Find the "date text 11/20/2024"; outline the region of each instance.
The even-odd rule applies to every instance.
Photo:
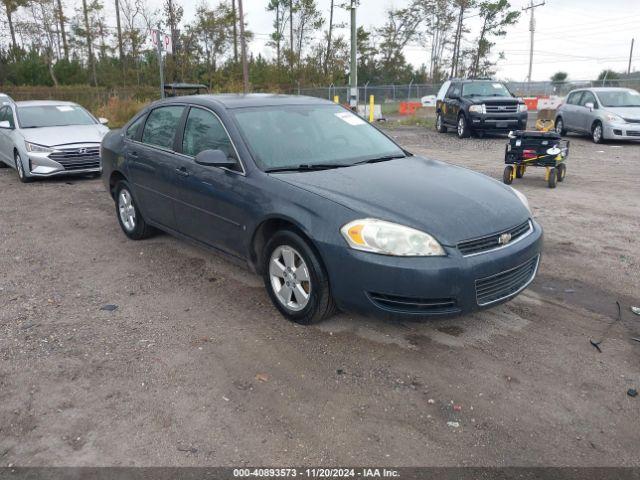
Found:
[[[302,469],[292,468],[243,468],[233,470],[233,476],[237,478],[250,477],[262,478],[283,477],[324,478],[392,478],[400,476],[398,470],[385,468],[361,468],[357,469],[351,468],[306,468]]]

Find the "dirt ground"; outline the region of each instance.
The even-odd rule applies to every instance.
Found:
[[[640,344],[629,337],[640,337],[640,318],[629,311],[629,304],[640,304],[640,144],[595,144],[574,136],[566,181],[553,191],[546,187],[541,169],[530,171],[513,185],[528,196],[536,217],[545,229],[545,249],[539,275],[532,287],[511,302],[473,316],[417,323],[389,322],[343,314],[317,326],[303,327],[287,322],[273,309],[258,277],[214,255],[164,234],[139,243],[127,240],[118,227],[113,204],[99,180],[65,179],[20,185],[13,170],[0,169],[0,465],[328,465],[451,466],[557,465],[584,466],[640,465],[640,398],[626,395],[629,388],[640,389]],[[401,127],[390,132],[411,151],[453,162],[501,179],[505,138],[459,139],[414,127]],[[622,321],[612,324],[598,354],[588,339],[598,339],[617,316],[616,300],[622,305]],[[107,305],[118,305],[114,311],[100,310]]]

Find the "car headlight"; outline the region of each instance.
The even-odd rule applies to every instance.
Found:
[[[605,118],[609,121],[621,123],[624,123],[625,121],[623,118],[615,114],[614,114],[609,113],[605,115]]]
[[[25,141],[25,147],[28,152],[37,153],[50,153],[54,151],[54,150],[48,147],[43,146]]]
[[[472,113],[486,113],[484,104],[480,104],[482,105],[471,105],[469,108],[469,112]]]
[[[528,201],[525,195],[520,192],[519,191],[512,187],[511,188],[516,195],[525,207],[526,207],[530,214],[532,214],[532,210],[531,209]]]
[[[363,219],[350,222],[343,226],[340,231],[352,249],[393,256],[442,256],[446,255],[441,245],[429,234],[409,227],[377,219]]]
[[[522,113],[523,112],[527,112],[528,110],[528,108],[526,104],[524,103],[520,104],[518,104],[518,112]]]

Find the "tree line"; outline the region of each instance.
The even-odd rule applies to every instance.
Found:
[[[171,35],[174,51],[165,58],[165,77],[167,82],[194,82],[207,84],[212,90],[239,90],[242,77],[239,52],[240,32],[237,0],[219,0],[214,4],[201,0],[191,20],[185,21],[183,7],[178,0],[163,0],[162,8],[153,8],[144,0],[75,0],[72,14],[61,0],[0,0],[7,18],[0,21],[0,34],[4,41],[0,51],[0,84],[53,86],[83,84],[108,87],[158,85],[158,67],[156,54],[147,43],[149,29],[159,28]],[[357,29],[359,83],[390,84],[439,82],[450,76],[491,76],[495,69],[495,39],[506,34],[507,28],[517,22],[520,12],[513,9],[508,0],[407,0],[406,6],[385,11],[379,26]],[[352,0],[329,0],[328,7],[320,8],[316,0],[269,0],[266,10],[273,18],[273,30],[268,34],[267,43],[274,53],[269,58],[249,51],[249,77],[253,90],[277,90],[296,86],[343,85],[348,82],[350,40],[347,25],[336,21],[338,11],[351,8]],[[404,53],[407,48],[422,48],[425,52],[425,62],[417,68],[408,63]],[[245,21],[244,28],[247,45],[256,36]],[[106,6],[112,2],[115,15],[107,15]],[[470,21],[480,28],[471,34]]]

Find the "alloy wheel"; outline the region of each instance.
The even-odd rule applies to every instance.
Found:
[[[281,304],[289,310],[296,312],[303,310],[309,302],[311,291],[311,281],[308,268],[303,258],[298,251],[288,245],[281,245],[274,250],[269,261],[269,275],[271,286],[276,297]]]
[[[458,135],[461,136],[464,134],[464,131],[466,127],[464,117],[460,116],[459,120],[458,121]]]
[[[558,120],[556,124],[556,132],[561,135],[562,133],[563,128],[563,124],[562,120]]]
[[[593,130],[593,139],[594,143],[599,143],[602,139],[602,127],[600,124],[596,124]]]
[[[136,214],[131,195],[129,191],[123,188],[118,195],[118,208],[121,221],[126,230],[130,232],[134,230],[136,226]]]
[[[442,121],[441,116],[439,113],[436,120],[436,126],[437,130],[440,130],[442,126]]]
[[[21,158],[19,154],[16,154],[15,160],[16,164],[17,172],[20,179],[24,179],[25,178],[25,174],[24,169]]]

